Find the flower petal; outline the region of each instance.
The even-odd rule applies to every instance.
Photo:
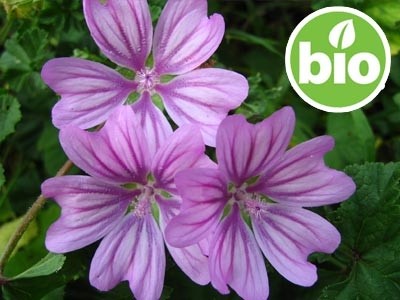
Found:
[[[272,115],[261,123],[254,125],[250,124],[245,120],[244,116],[238,115],[228,117],[222,122],[217,134],[217,143],[216,152],[220,170],[224,173],[227,178],[238,186],[242,185],[245,181],[255,176],[259,176],[268,171],[282,156],[288,145],[292,135],[294,128],[295,119],[293,110],[289,107],[285,107]]]
[[[129,213],[119,225],[104,238],[96,252],[91,264],[89,277],[91,284],[100,290],[107,291],[116,286],[120,281],[129,280],[130,287],[136,299],[159,299],[163,288],[165,269],[165,255],[162,235],[155,221],[150,214],[142,218],[138,218]]]
[[[210,255],[209,259],[211,279],[212,285],[219,291],[224,294],[230,293],[226,285],[230,286],[244,299],[252,299],[256,300],[263,299],[267,299],[269,293],[267,272],[261,252],[251,231],[242,219],[238,206],[234,205],[233,210],[230,215],[225,218],[217,228],[213,236],[210,246]]]
[[[47,232],[46,241],[46,247],[51,251],[57,253],[63,253],[82,248],[100,239],[116,226],[121,221],[131,199],[135,196],[135,192],[129,192],[117,187],[104,183],[102,183],[88,176],[64,176],[48,179],[42,185],[42,192],[45,197],[54,199],[60,205],[62,209],[60,218],[54,223],[50,227]]]
[[[142,128],[135,121],[135,115],[129,106],[122,106],[113,113],[103,128],[98,132],[87,132],[73,126],[69,126],[61,129],[60,136],[60,141],[63,148],[68,157],[80,168],[92,176],[106,182],[122,184],[135,182],[140,183],[145,183],[148,170],[150,169],[150,159],[148,153],[148,149]]]
[[[265,177],[259,180],[259,184],[249,189],[250,192],[261,192],[277,202],[290,205],[312,207],[340,202],[348,198],[355,190],[355,185],[352,179],[344,173],[329,168],[325,166],[323,158],[324,154],[332,149],[334,144],[333,138],[328,136],[321,136],[300,144],[286,152],[281,161],[272,169],[268,173]]]
[[[201,247],[197,244],[182,248],[176,248],[172,246],[166,241],[166,245],[173,259],[186,275],[192,280],[198,284],[205,285],[209,283],[210,279],[208,267],[208,258],[203,253]],[[158,196],[157,203],[159,204],[160,212],[160,226],[164,235],[166,226],[174,216],[176,216],[179,211],[180,205],[179,201],[172,199],[163,200]]]
[[[199,126],[203,134],[206,145],[215,146],[215,139],[218,127],[221,122],[227,115],[229,111],[239,106],[247,96],[248,92],[248,84],[246,79],[240,74],[231,71],[216,69],[199,69],[177,77],[167,84],[158,85],[156,89],[162,97],[167,111],[173,120],[180,126],[187,123],[195,124]]]
[[[176,130],[169,139],[157,152],[152,162],[152,173],[155,177],[156,183],[155,187],[163,189],[171,193],[177,193],[174,181],[175,175],[180,171],[191,168],[196,167],[199,162],[204,158],[205,146],[199,129],[195,126],[186,125]]]
[[[41,75],[46,84],[57,93],[61,95],[61,100],[54,106],[52,114],[53,120],[53,124],[58,128],[71,124],[76,125],[84,129],[90,128],[104,122],[115,108],[123,104],[131,91],[136,88],[136,83],[128,81],[115,71],[101,64],[77,58],[57,58],[49,61],[44,65],[42,70]]]
[[[148,92],[144,92],[139,99],[139,100],[132,105],[133,111],[135,112],[138,122],[144,130],[147,142],[149,146],[150,157],[153,157],[156,152],[171,135],[173,131],[171,126],[166,118],[163,114],[152,102],[150,94]]]
[[[159,19],[155,32],[153,49],[156,72],[160,74],[173,74],[171,75],[183,74],[196,68],[206,61],[215,52],[222,40],[225,29],[224,21],[222,16],[218,14],[214,14],[209,19],[207,16],[207,0],[169,0],[166,5]]]
[[[141,70],[145,65],[145,61],[151,50],[153,28],[149,8],[146,0],[127,0],[129,1],[109,0],[103,5],[100,0],[84,0],[83,3],[85,18],[90,31],[93,38],[103,53],[112,61],[122,66],[136,70]]]
[[[317,279],[316,267],[307,261],[308,256],[314,252],[319,252],[332,253],[338,246],[340,242],[340,235],[336,228],[327,221],[318,215],[305,209],[281,205],[271,204],[265,204],[259,215],[252,217],[252,225],[256,239],[264,254],[277,271],[288,280],[296,284],[304,286],[310,286],[314,284]]]
[[[173,219],[168,225],[166,229],[166,240],[172,245],[176,247],[184,247],[198,243],[207,237],[215,229],[222,214],[224,207],[228,200],[227,185],[219,172],[213,169],[189,169],[178,173],[175,180],[179,193],[183,200],[181,213]]]

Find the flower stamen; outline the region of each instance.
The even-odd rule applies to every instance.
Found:
[[[145,68],[137,72],[136,75],[135,80],[138,84],[137,91],[140,93],[147,91],[151,94],[155,94],[154,88],[156,85],[160,83],[160,79],[158,75],[154,72],[154,69],[151,69],[147,67],[145,67]]]

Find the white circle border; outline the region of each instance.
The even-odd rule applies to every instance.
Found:
[[[385,89],[385,84],[389,76],[391,65],[391,52],[389,43],[385,34],[379,25],[368,15],[356,9],[343,6],[332,6],[330,7],[322,8],[310,14],[301,21],[294,29],[289,38],[285,51],[285,68],[290,83],[292,87],[301,98],[310,105],[316,108],[326,112],[340,113],[353,111],[362,107],[374,100],[381,90]],[[328,106],[318,103],[303,92],[296,81],[292,72],[290,54],[295,40],[299,32],[312,20],[319,16],[320,16],[332,12],[341,12],[353,14],[361,18],[371,25],[378,34],[383,44],[386,58],[385,68],[381,80],[373,92],[369,96],[355,104],[344,107],[336,107]]]

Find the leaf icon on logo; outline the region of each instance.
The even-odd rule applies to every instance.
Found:
[[[349,47],[354,43],[355,39],[355,31],[352,18],[348,20],[346,20],[339,23],[333,27],[329,34],[329,41],[332,46],[343,50]]]

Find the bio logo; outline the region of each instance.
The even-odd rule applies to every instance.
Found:
[[[312,13],[299,23],[291,35],[287,44],[285,57],[286,71],[291,84],[294,89],[301,98],[314,107],[329,112],[347,112],[360,108],[374,99],[384,87],[390,71],[391,58],[389,45],[385,34],[376,22],[365,14],[355,9],[344,7],[328,7]]]

